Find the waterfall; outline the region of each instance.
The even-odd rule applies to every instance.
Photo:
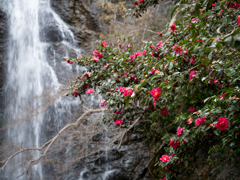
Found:
[[[9,22],[9,42],[8,53],[7,76],[5,86],[6,105],[5,114],[8,126],[5,137],[5,142],[16,145],[11,148],[10,153],[15,152],[23,147],[41,147],[46,141],[50,139],[42,129],[50,129],[59,130],[64,124],[63,119],[67,119],[71,118],[71,107],[80,104],[76,100],[70,102],[63,98],[58,98],[56,102],[46,111],[42,112],[44,105],[48,103],[49,99],[48,97],[52,97],[59,89],[62,85],[59,82],[58,77],[54,70],[56,63],[52,58],[53,65],[51,65],[45,51],[52,45],[50,43],[42,41],[40,31],[42,27],[41,21],[45,21],[49,13],[55,22],[62,37],[61,43],[67,48],[75,49],[76,55],[80,55],[80,51],[75,48],[75,44],[74,35],[59,17],[51,10],[49,0],[9,0],[8,4]],[[26,154],[19,154],[10,161],[5,170],[5,175],[6,180],[14,180],[17,176],[21,174],[26,165],[28,158],[35,159],[42,155],[37,151],[30,151]],[[40,162],[31,168],[32,174],[35,174],[29,178],[34,180],[34,175],[40,179],[44,178],[43,168]],[[65,73],[71,73],[72,68],[69,64]],[[47,124],[54,118],[52,128]],[[26,179],[28,175],[25,175],[17,179]]]

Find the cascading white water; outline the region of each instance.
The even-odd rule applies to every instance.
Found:
[[[71,112],[70,102],[67,102],[60,98],[51,108],[51,112],[39,113],[40,109],[46,103],[46,99],[42,97],[44,93],[52,94],[59,89],[61,85],[53,69],[48,63],[45,50],[48,44],[41,42],[39,34],[40,28],[39,21],[41,14],[39,12],[40,8],[46,8],[54,17],[59,29],[63,35],[63,41],[62,43],[73,48],[74,46],[74,37],[71,31],[51,9],[49,4],[49,0],[9,0],[9,11],[10,23],[8,55],[8,64],[6,84],[6,116],[7,120],[10,125],[7,130],[6,141],[12,144],[22,144],[22,147],[39,147],[48,139],[42,132],[43,126],[45,127],[51,116],[55,116],[54,124],[58,130],[62,125],[61,120],[62,113]],[[5,176],[9,180],[14,180],[22,171],[24,167],[21,163],[25,160],[26,156],[19,154],[8,164]],[[32,170],[34,174],[41,179],[43,178],[42,165],[39,163],[33,166]],[[29,152],[28,155],[32,155],[32,159],[36,158],[40,156],[40,152],[34,151],[36,152]],[[64,38],[66,33],[71,36],[71,42],[67,42]],[[26,178],[24,176],[19,178],[20,180]],[[79,54],[78,50],[75,54]],[[71,102],[76,104],[79,102]]]

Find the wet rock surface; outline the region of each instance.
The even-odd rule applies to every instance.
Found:
[[[88,167],[87,169],[79,169],[79,173],[85,171],[80,177],[81,180],[88,180],[95,177],[101,178],[105,180],[150,180],[151,178],[147,171],[145,171],[145,167],[148,163],[149,159],[149,149],[143,143],[145,139],[139,132],[131,131],[126,134],[124,138],[123,145],[117,150],[118,145],[114,145],[111,149],[107,151],[101,156],[96,160],[94,162],[90,162],[86,164],[85,168]]]
[[[90,45],[93,40],[95,40],[100,29],[97,18],[97,7],[90,2],[92,1],[86,0],[68,0],[70,1],[62,0],[51,0],[51,6],[64,22],[68,24],[69,28],[74,32],[75,38],[79,44],[85,51],[86,54],[90,49]]]

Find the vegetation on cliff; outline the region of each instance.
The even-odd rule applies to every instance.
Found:
[[[138,124],[137,128],[144,131],[150,142],[166,142],[167,146],[164,153],[156,164],[166,170],[162,179],[176,179],[178,174],[191,171],[194,166],[193,161],[193,153],[198,149],[210,146],[209,154],[216,153],[214,159],[209,156],[207,162],[210,166],[215,164],[233,160],[240,152],[240,145],[239,141],[240,135],[239,104],[240,80],[239,43],[240,21],[239,12],[240,2],[224,0],[220,1],[206,0],[182,0],[177,3],[171,14],[182,12],[186,14],[167,27],[165,31],[159,32],[153,41],[144,41],[137,47],[133,46],[134,37],[127,37],[111,46],[105,41],[99,42],[99,47],[88,57],[71,58],[65,60],[70,64],[83,66],[87,67],[87,72],[76,79],[70,88],[71,92],[66,95],[80,96],[84,94],[98,93],[103,94],[105,98],[100,105],[114,108],[112,116],[104,117],[105,123],[112,123],[123,128],[127,128],[133,124]],[[156,3],[151,0],[139,0],[135,5],[133,15],[139,16],[147,7]]]

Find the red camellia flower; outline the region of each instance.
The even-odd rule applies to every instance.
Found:
[[[123,121],[122,119],[118,119],[117,121],[116,119],[115,126],[120,125],[124,122]]]
[[[168,115],[168,113],[167,108],[162,108],[161,110],[161,114],[164,116]]]
[[[159,159],[163,162],[168,162],[170,159],[171,158],[167,155],[161,155],[163,156]]]
[[[122,113],[116,110],[114,113],[116,114],[120,114]]]
[[[159,97],[161,93],[161,89],[160,88],[156,88],[154,89],[149,93],[152,95],[154,100],[158,98]]]
[[[212,4],[213,7],[217,6],[215,5],[217,4]]]
[[[106,45],[108,44],[104,41],[102,41],[103,48],[104,47],[108,46]]]
[[[77,91],[74,92],[75,97],[78,97],[76,96],[80,93]]]
[[[122,45],[121,44],[117,45],[121,48]]]
[[[182,143],[185,144],[187,143],[185,139],[182,139]]]
[[[197,75],[197,71],[196,70],[192,70],[194,71],[191,71],[189,75],[189,79],[192,79],[193,78],[196,73]]]
[[[182,135],[184,128],[181,128],[180,125],[177,129],[177,136],[180,137]]]
[[[224,96],[225,98],[226,93],[223,93],[223,95],[220,95],[219,99],[223,98]]]
[[[144,3],[144,0],[139,0],[139,3]]]
[[[162,38],[163,34],[162,32],[158,32],[158,33]]]
[[[171,139],[170,140],[170,145],[172,148],[176,148],[180,146],[180,142],[176,139],[175,140]]]
[[[191,108],[190,107],[189,112],[195,112],[196,110],[196,108]]]
[[[124,90],[124,97],[126,97],[128,95],[132,95],[133,94],[133,90],[131,89],[126,89],[128,90]]]
[[[195,125],[198,126],[204,123],[205,121],[206,123],[206,121],[205,117],[206,119],[205,115],[204,117],[199,118],[195,120]]]
[[[175,54],[179,54],[183,53],[183,50],[180,45],[179,47],[177,43],[176,45],[173,46],[172,49],[175,53]]]
[[[134,2],[134,5],[137,5],[135,6],[139,5],[138,2]]]
[[[217,124],[216,122],[215,127],[219,128],[218,129],[223,131],[224,130],[228,128],[229,124],[228,123],[228,119],[226,118],[219,118]]]
[[[89,94],[94,93],[94,90],[91,88],[87,90],[86,93]]]
[[[176,27],[176,25],[174,24],[171,25],[171,30],[172,32],[175,31]]]
[[[166,178],[162,179],[159,180],[166,180]]]

